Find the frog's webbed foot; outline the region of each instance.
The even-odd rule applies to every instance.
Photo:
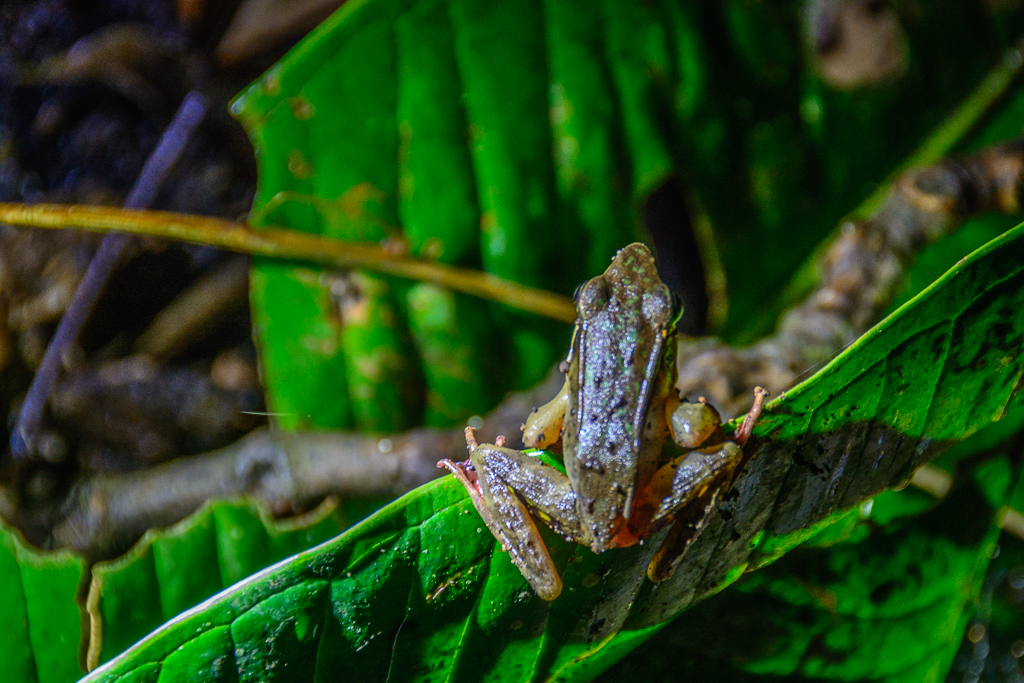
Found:
[[[473,429],[466,426],[465,435],[470,458],[459,463],[449,459],[442,459],[435,464],[439,468],[446,468],[455,476],[457,480],[465,486],[471,497],[477,497],[482,495],[478,477],[471,461],[472,455],[478,446]]]
[[[437,468],[447,468],[466,489],[475,507],[489,528],[492,528],[493,520],[490,510],[487,505],[480,483],[479,477],[472,463],[472,455],[478,447],[472,428],[467,427],[465,431],[470,458],[465,461],[458,462],[448,459],[443,459],[437,462]]]

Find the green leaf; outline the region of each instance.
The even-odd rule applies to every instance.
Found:
[[[942,681],[964,633],[969,607],[978,591],[1000,530],[991,523],[994,509],[979,502],[978,490],[967,487],[922,516],[872,530],[867,540],[820,549],[803,547],[763,571],[747,575],[729,591],[716,595],[682,616],[635,653],[645,664],[651,681],[675,680],[674,674],[683,667],[701,680],[716,672],[715,680],[758,680],[753,674],[829,680],[873,680]],[[965,521],[964,508],[980,513]]]
[[[362,431],[390,433],[408,429],[422,422],[423,402],[422,371],[411,349],[410,333],[404,324],[405,314],[400,304],[407,287],[387,279],[356,272],[349,275],[339,305],[341,321],[340,346],[344,360],[354,427]]]
[[[428,389],[424,422],[428,427],[447,427],[460,424],[481,407],[495,403],[504,371],[494,363],[486,364],[488,354],[479,353],[481,349],[501,347],[501,340],[491,337],[494,328],[487,324],[487,304],[471,297],[455,294],[442,288],[425,283],[412,286],[406,294],[411,327],[422,358]],[[486,377],[491,381],[480,381]]]
[[[260,194],[253,212],[259,222],[282,223],[299,230],[352,239],[407,236],[412,250],[465,266],[483,262],[492,273],[550,287],[555,269],[536,256],[555,253],[547,245],[554,197],[545,83],[516,67],[504,67],[525,86],[506,91],[507,83],[490,81],[484,63],[501,66],[516,48],[516,40],[542,41],[522,23],[520,37],[503,30],[507,43],[491,41],[486,22],[508,20],[476,14],[472,4],[451,14],[442,2],[353,2],[305,40],[304,47],[247,92],[234,107],[253,138],[261,164]],[[388,431],[420,423],[419,403],[466,405],[469,414],[486,410],[509,388],[529,385],[547,370],[561,351],[560,330],[517,314],[473,306],[457,307],[459,327],[478,328],[483,338],[509,338],[510,344],[475,346],[476,361],[466,364],[463,351],[432,344],[437,332],[422,315],[408,319],[415,349],[406,337],[380,340],[392,332],[373,313],[387,308],[385,316],[402,327],[406,314],[397,297],[378,299],[389,287],[382,282],[364,288],[369,316],[362,335],[338,320],[329,283],[279,265],[264,262],[254,268],[254,312],[269,403],[285,427],[328,426]],[[427,387],[392,393],[390,388],[428,358],[434,365],[438,358],[463,370],[459,382],[426,368]],[[481,370],[507,351],[514,355],[515,369],[489,378]],[[507,2],[500,11],[538,19],[539,6],[522,12]],[[491,391],[463,393],[460,400],[451,392],[490,384]],[[440,418],[433,407],[427,415],[436,423]],[[569,289],[568,276],[559,281],[561,290]],[[488,143],[470,144],[470,134]]]
[[[269,565],[333,537],[344,527],[336,512],[337,501],[329,501],[307,515],[284,522],[275,521],[267,510],[253,501],[211,501],[180,523],[166,529],[150,530],[127,554],[113,561],[99,563],[93,567],[87,605],[92,624],[89,658],[90,667],[106,661],[124,650],[146,633],[218,592]]]
[[[1024,361],[1024,321],[1018,313],[1024,304],[1024,225],[975,252],[924,292],[864,336],[819,373],[771,405],[755,432],[751,457],[726,500],[672,578],[655,587],[645,579],[645,569],[660,537],[642,546],[597,555],[546,534],[566,586],[561,597],[548,604],[536,597],[490,536],[458,484],[450,478],[422,486],[338,538],[235,585],[197,611],[179,617],[88,678],[92,681],[112,681],[137,669],[161,663],[179,649],[231,627],[272,600],[281,639],[303,642],[298,633],[315,633],[317,677],[348,670],[365,679],[585,679],[593,677],[680,612],[737,580],[746,569],[776,561],[789,536],[818,523],[845,518],[844,510],[900,482],[939,451],[1000,417],[1016,394]],[[235,661],[240,678],[307,663],[306,644]],[[311,597],[289,602],[277,597],[289,589]],[[322,595],[327,596],[320,613],[309,612]],[[196,669],[193,680],[210,680]]]
[[[990,458],[942,502],[915,488],[880,493],[865,514],[855,516],[856,530],[838,543],[814,548],[810,542],[765,570],[745,576],[731,590],[713,597],[682,615],[606,673],[606,680],[620,680],[640,665],[651,682],[676,680],[679,669],[686,669],[694,678],[733,681],[759,681],[766,675],[835,680],[943,680],[961,640],[990,558],[996,555],[998,508],[1021,500],[1024,484],[1014,437],[1024,425],[1024,405],[1017,404],[1003,421],[986,428],[956,446],[957,456],[988,454]],[[931,464],[950,464],[953,448]],[[1017,476],[1017,491],[1010,491],[1013,476]],[[1016,474],[1010,461],[1019,461]]]
[[[64,683],[81,678],[80,658],[93,666],[116,655],[163,622],[191,608],[230,585],[280,559],[288,557],[337,535],[344,525],[336,513],[337,501],[328,501],[306,515],[283,522],[275,521],[263,507],[252,501],[211,501],[180,523],[166,529],[149,531],[128,553],[117,560],[90,565],[70,551],[42,552],[29,547],[15,531],[0,523],[0,596],[3,600],[0,618],[0,655],[5,665],[4,680],[14,683]],[[135,673],[146,680],[145,667]]]
[[[82,618],[77,602],[78,591],[86,570],[86,562],[69,551],[42,553],[31,550],[14,530],[0,522],[0,605],[0,659],[4,664],[5,679],[17,682],[62,683],[75,680],[82,674],[79,665],[79,645],[82,640]]]
[[[684,178],[712,220],[732,295],[730,333],[763,329],[774,309],[761,305],[761,293],[779,285],[866,190],[865,184],[882,176],[976,83],[1007,43],[981,7],[949,9],[929,2],[906,13],[911,60],[900,86],[839,93],[821,85],[815,65],[795,47],[804,43],[796,3],[624,3],[609,0],[592,5],[563,0],[357,0],[349,2],[237,99],[232,108],[253,141],[261,175],[252,221],[353,240],[403,240],[412,252],[567,294],[581,281],[602,271],[615,249],[639,238],[642,208],[649,194],[673,177]],[[382,430],[418,424],[424,402],[459,411],[459,419],[484,411],[509,389],[532,386],[566,347],[564,330],[497,306],[456,308],[459,328],[475,327],[482,338],[507,342],[474,346],[475,362],[465,364],[462,348],[443,360],[464,370],[461,381],[430,369],[447,351],[415,315],[406,320],[402,296],[382,281],[371,287],[367,307],[412,333],[366,329],[364,334],[346,334],[332,290],[335,277],[261,259],[253,267],[253,312],[269,406],[281,428],[347,427]],[[391,385],[422,373],[426,385],[395,392]],[[484,370],[495,365],[508,370],[495,376]],[[428,407],[427,418],[437,425],[438,412]]]

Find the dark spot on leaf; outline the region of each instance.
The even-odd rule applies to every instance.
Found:
[[[824,636],[819,634],[812,639],[807,648],[801,660],[806,661],[813,659],[819,659],[828,664],[840,664],[846,661],[848,655],[841,651],[833,649],[826,644]]]
[[[874,604],[879,605],[886,601],[899,584],[895,580],[890,580],[879,585],[870,593],[870,599]]]

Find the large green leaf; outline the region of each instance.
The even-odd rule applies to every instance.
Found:
[[[112,682],[123,676],[162,681],[172,673],[207,681],[237,671],[240,678],[287,676],[298,667],[306,673],[287,680],[353,675],[370,680],[587,679],[601,671],[681,611],[735,581],[743,572],[769,563],[832,522],[857,516],[859,502],[900,482],[941,450],[1000,417],[1016,396],[1024,360],[1024,232],[1023,225],[973,253],[923,293],[856,342],[818,374],[772,404],[756,430],[751,457],[722,506],[671,579],[656,586],[645,580],[645,567],[657,543],[597,555],[547,534],[556,561],[563,569],[564,593],[551,604],[538,599],[490,536],[458,484],[449,478],[419,488],[334,540],[243,581],[197,610],[179,617],[88,678]]]
[[[921,681],[943,681],[961,641],[990,559],[998,555],[998,511],[1004,504],[1019,509],[1024,500],[1024,477],[1017,435],[1024,426],[1024,405],[1017,404],[1001,423],[991,425],[932,462],[946,467],[968,456],[987,458],[942,501],[916,488],[885,492],[873,498],[871,512],[847,530],[833,527],[764,570],[746,575],[732,587],[686,612],[605,674],[605,680],[622,680],[636,666],[643,666],[649,681],[675,681],[682,667],[697,680],[754,682],[781,675],[795,679]],[[1016,625],[1007,627],[1007,638],[1016,632]]]
[[[614,250],[637,238],[643,204],[651,192],[673,177],[685,177],[712,219],[733,297],[731,330],[764,328],[772,309],[759,295],[778,286],[877,178],[893,167],[997,59],[1016,14],[995,24],[982,6],[925,2],[901,9],[910,47],[909,69],[898,85],[842,94],[822,86],[812,62],[803,58],[798,2],[580,2],[572,0],[351,0],[237,99],[232,109],[251,135],[261,170],[252,220],[346,239],[403,239],[413,253],[473,267],[562,293],[603,270]],[[450,307],[457,325],[485,342],[466,350],[434,344],[436,330],[423,315],[405,315],[423,299],[379,278],[359,279],[354,288],[319,271],[258,259],[252,274],[252,304],[267,399],[280,427],[348,427],[384,431],[427,422],[440,426],[486,410],[509,388],[531,386],[557,359],[567,340],[564,330],[494,306],[481,308],[456,296]],[[358,294],[355,308],[338,301],[340,291]]]
[[[318,544],[337,534],[346,526],[336,513],[337,501],[329,501],[307,515],[283,522],[275,520],[264,508],[251,501],[212,501],[178,524],[166,529],[151,530],[127,553],[114,561],[98,563],[92,570],[87,605],[91,621],[90,666],[105,662],[121,652],[155,627],[194,606],[223,589],[275,562]]]
[[[3,680],[13,683],[65,683],[79,679],[83,672],[79,662],[102,663],[125,649],[154,628],[258,570],[336,535],[346,526],[336,513],[337,503],[329,500],[308,514],[283,523],[273,519],[268,511],[252,501],[217,501],[209,503],[175,526],[147,532],[131,551],[117,560],[91,565],[70,551],[41,552],[26,544],[17,533],[0,523],[0,593],[4,597],[0,614],[0,658],[5,666]]]
[[[0,614],[0,661],[4,662],[4,675],[14,682],[63,683],[76,680],[81,674],[79,666],[79,646],[82,641],[82,616],[76,600],[86,569],[86,561],[69,551],[50,553],[33,552],[16,533],[0,522],[0,591],[2,595]]]

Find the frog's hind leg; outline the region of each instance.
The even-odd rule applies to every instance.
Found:
[[[663,468],[656,474],[655,479],[664,478],[668,473],[672,473],[672,480],[669,492],[661,501],[653,516],[653,521],[656,525],[667,518],[674,516],[676,512],[700,496],[710,487],[720,487],[730,481],[733,471],[742,459],[743,453],[739,445],[734,442],[726,442],[719,445],[691,451]]]
[[[712,515],[717,501],[724,489],[720,487],[710,487],[676,515],[675,520],[667,536],[648,566],[647,573],[650,580],[656,584],[672,576],[690,547],[703,530]]]
[[[717,446],[691,451],[660,470],[656,478],[665,478],[674,470],[670,491],[662,500],[652,519],[652,525],[656,528],[669,520],[674,520],[674,524],[665,541],[648,567],[648,577],[655,582],[661,581],[671,576],[689,547],[706,525],[720,493],[727,488],[737,467],[743,456],[742,449],[735,442],[726,442]]]
[[[531,510],[543,519],[558,533],[574,541],[581,536],[580,527],[576,513],[576,499],[566,475],[523,453],[496,445],[483,444],[477,445],[471,431],[467,429],[467,440],[471,451],[469,464],[444,461],[438,464],[449,468],[465,487],[484,522],[540,597],[551,601],[560,594],[562,586],[558,571],[530,514]]]

